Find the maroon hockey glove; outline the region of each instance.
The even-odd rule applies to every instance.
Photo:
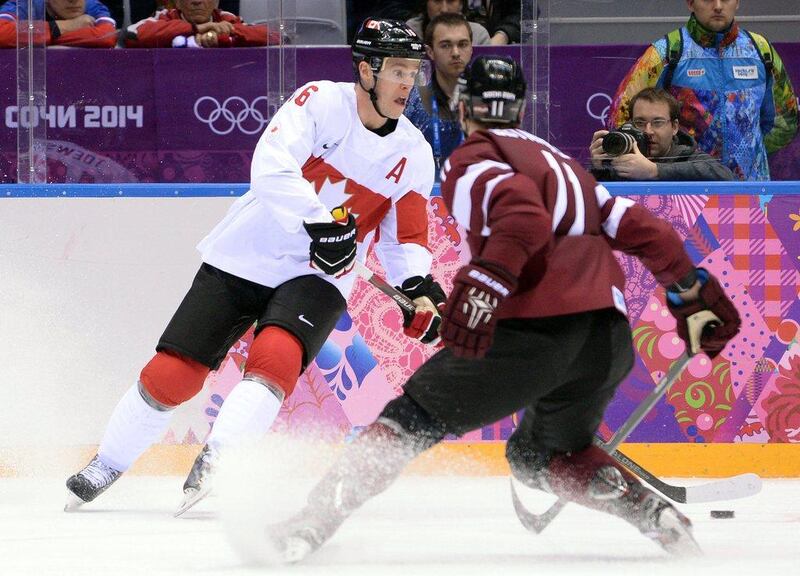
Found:
[[[515,290],[517,282],[511,274],[499,267],[475,261],[461,268],[454,279],[454,286],[444,312],[441,332],[444,343],[457,356],[467,358],[482,358],[491,345],[496,324],[496,309],[508,295]]]
[[[703,310],[708,310],[714,313],[719,319],[721,324],[712,326],[707,326],[702,332],[700,339],[700,349],[713,359],[723,350],[726,344],[738,334],[741,322],[738,312],[731,301],[726,295],[718,280],[705,269],[699,268],[696,273],[701,283],[698,300],[692,302],[677,304],[679,298],[668,291],[667,300],[668,308],[677,321],[677,332],[690,351],[691,347],[687,318],[696,313]]]
[[[441,286],[429,274],[425,277],[417,276],[409,278],[397,289],[410,298],[418,308],[414,314],[401,307],[404,319],[403,326],[405,335],[413,339],[418,339],[423,343],[435,345],[440,342],[439,329],[441,322],[441,313],[444,308],[446,297]]]
[[[351,271],[356,255],[356,245],[357,233],[355,219],[352,214],[346,214],[346,218],[339,222],[313,223],[304,223],[304,227],[311,239],[309,256],[311,267],[338,278]]]

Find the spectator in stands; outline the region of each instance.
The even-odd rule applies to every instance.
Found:
[[[430,22],[438,15],[444,13],[458,13],[466,16],[467,6],[467,0],[420,0],[420,11],[418,15],[406,21],[406,24],[414,30],[420,37],[425,38],[426,30]],[[485,27],[480,24],[473,22],[468,22],[471,32],[473,45],[485,45],[490,43],[490,37],[488,32]]]
[[[424,40],[427,55],[433,62],[434,73],[427,85],[416,88],[411,92],[404,114],[420,130],[431,145],[436,163],[436,178],[443,162],[463,139],[462,129],[459,123],[457,113],[450,108],[450,102],[459,76],[472,58],[472,30],[468,22],[462,14],[445,12],[434,17],[426,28]]]
[[[164,8],[175,8],[174,0],[134,0],[129,3],[130,9],[128,24],[141,20],[153,15],[157,11]],[[118,24],[126,23],[124,6],[125,0],[104,0],[112,15]],[[240,2],[239,0],[220,0],[219,9],[225,11],[238,15]]]
[[[468,18],[483,25],[487,30],[490,36],[490,45],[497,45],[516,44],[520,42],[520,0],[469,0]]]
[[[125,40],[125,46],[139,48],[190,47],[199,47],[204,48],[262,46],[279,43],[280,36],[263,25],[247,25],[236,15],[218,9],[219,0],[174,0],[175,8],[160,10],[151,17],[135,23],[128,27]]]
[[[686,26],[671,32],[651,45],[634,65],[620,85],[612,105],[611,126],[619,126],[630,118],[632,96],[647,86],[663,87],[671,92],[681,104],[680,125],[696,139],[700,149],[721,160],[740,180],[769,180],[768,155],[787,145],[796,135],[798,123],[798,103],[790,81],[779,56],[765,37],[740,28],[735,20],[739,0],[685,0],[692,13]]]
[[[594,133],[590,147],[593,166],[592,173],[598,180],[650,180],[685,181],[734,180],[734,174],[718,160],[699,150],[693,138],[679,129],[679,104],[673,96],[662,88],[645,88],[633,97],[631,103],[632,116],[631,125],[646,137],[648,151],[644,155],[638,145],[634,143],[632,152],[614,156],[603,153],[603,139],[610,131],[601,130]]]
[[[45,0],[44,4],[36,4],[42,12],[36,11],[29,17],[33,20],[43,20],[48,24],[44,28],[45,36],[43,43],[51,45],[93,48],[113,48],[117,41],[116,24],[106,6],[97,0]],[[17,48],[17,18],[28,19],[28,3],[24,0],[9,0],[0,6],[0,48]]]

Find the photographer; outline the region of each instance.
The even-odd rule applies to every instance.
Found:
[[[598,180],[646,180],[689,181],[734,180],[734,174],[718,160],[698,150],[696,142],[686,133],[679,131],[679,104],[671,94],[660,88],[645,88],[633,97],[631,107],[631,122],[622,126],[619,131],[598,130],[594,133],[590,147],[593,168],[592,173]]]
[[[691,14],[685,25],[668,33],[652,43],[627,73],[617,90],[610,107],[609,126],[618,127],[632,118],[631,98],[645,87],[659,87],[667,90],[681,101],[680,124],[697,142],[699,148],[715,157],[732,170],[738,180],[762,181],[770,179],[769,155],[789,145],[798,132],[798,101],[786,68],[774,46],[762,35],[740,27],[735,15],[743,0],[684,0]],[[785,6],[794,6],[792,14],[797,14],[798,1],[782,1]],[[754,6],[763,2],[749,2]]]

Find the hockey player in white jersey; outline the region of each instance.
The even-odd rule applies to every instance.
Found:
[[[119,478],[148,447],[164,435],[174,408],[198,394],[209,371],[218,367],[233,343],[255,322],[256,330],[242,381],[229,393],[209,436],[186,481],[180,514],[206,495],[219,452],[247,437],[258,437],[268,430],[305,367],[313,360],[344,310],[354,282],[353,259],[364,259],[372,242],[390,280],[417,303],[416,314],[404,313],[404,333],[429,344],[437,341],[444,292],[430,275],[431,255],[427,247],[427,206],[434,175],[433,153],[422,135],[402,114],[412,85],[423,80],[423,43],[410,28],[394,20],[366,19],[355,38],[352,51],[357,83],[312,82],[298,89],[275,115],[258,142],[252,162],[250,190],[233,204],[225,217],[198,245],[203,262],[189,290],[158,343],[156,353],[115,408],[96,455],[86,467],[68,479],[68,510],[93,500]],[[343,205],[348,216],[335,222],[330,212]]]

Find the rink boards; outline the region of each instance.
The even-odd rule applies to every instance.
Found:
[[[113,406],[151,356],[155,341],[188,287],[200,260],[193,246],[213,227],[243,186],[201,187],[124,186],[34,189],[4,186],[0,226],[0,336],[2,340],[0,386],[6,408],[0,450],[0,475],[23,473],[59,461],[70,468],[98,443]],[[800,476],[800,451],[790,443],[800,441],[796,390],[800,381],[800,350],[796,342],[800,313],[797,303],[800,203],[796,182],[753,186],[612,188],[612,192],[627,193],[674,225],[695,262],[725,279],[746,320],[741,334],[714,363],[700,357],[630,438],[629,455],[658,474],[677,476],[711,476],[753,471],[766,476]],[[370,421],[432,351],[397,336],[400,315],[394,304],[365,284],[358,283],[348,310],[316,361],[302,377],[281,414],[278,429],[297,430],[319,426],[329,438],[340,439]],[[622,258],[629,284],[625,294],[639,358],[611,405],[601,432],[614,431],[681,350],[661,304],[663,298],[649,274],[633,260]],[[197,397],[179,410],[163,442],[142,459],[140,472],[181,474],[193,458],[227,393],[239,380],[251,335],[243,336]],[[469,474],[495,474],[505,472],[502,442],[514,429],[516,415],[439,448],[418,471],[445,469]],[[429,212],[435,275],[449,288],[452,276],[467,256],[462,234],[445,213],[440,198],[432,198]],[[368,265],[381,270],[373,258]]]

